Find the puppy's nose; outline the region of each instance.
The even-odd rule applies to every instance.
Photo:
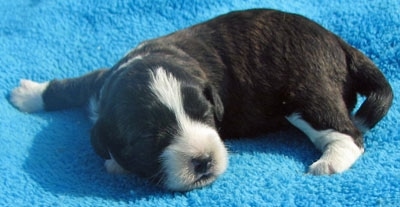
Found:
[[[212,165],[212,159],[209,157],[205,158],[193,158],[192,161],[191,161],[194,168],[194,171],[199,174],[203,174],[207,173],[210,169]]]

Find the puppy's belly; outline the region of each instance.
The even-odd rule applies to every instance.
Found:
[[[290,123],[282,116],[278,116],[274,117],[254,117],[251,119],[246,119],[236,118],[227,120],[226,118],[222,123],[219,132],[222,139],[239,138],[249,138],[259,136],[264,134],[287,129],[290,127]]]

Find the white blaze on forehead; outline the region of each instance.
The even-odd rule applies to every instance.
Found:
[[[183,136],[192,135],[193,131],[192,130],[196,131],[200,128],[205,129],[203,128],[211,129],[210,127],[200,122],[191,120],[187,115],[184,109],[181,88],[181,83],[172,75],[167,73],[162,67],[156,69],[154,73],[151,73],[151,77],[152,79],[150,85],[151,90],[155,94],[159,101],[163,104],[174,113],[176,118],[178,122],[179,128],[182,130],[180,135]]]
[[[214,181],[216,177],[224,172],[227,166],[227,151],[215,129],[205,124],[198,121],[191,120],[185,112],[183,105],[183,101],[180,82],[172,75],[167,73],[163,68],[159,68],[151,73],[150,87],[152,91],[156,96],[158,100],[174,113],[178,123],[179,131],[175,136],[170,146],[166,148],[160,157],[163,163],[163,169],[165,170],[166,176],[164,183],[167,188],[174,190],[185,190],[206,185]],[[213,165],[210,178],[202,182],[195,182],[200,178],[191,165],[191,160],[203,156],[211,157]]]
[[[175,113],[178,119],[184,119],[185,114],[184,109],[182,103],[182,98],[180,86],[180,82],[177,81],[176,78],[169,74],[162,68],[157,68],[154,73],[151,73],[152,79],[150,88],[153,92],[162,103]]]

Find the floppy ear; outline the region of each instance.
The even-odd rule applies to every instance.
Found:
[[[101,118],[99,118],[94,125],[91,131],[91,144],[96,153],[101,157],[105,159],[109,159],[111,158],[109,154],[107,146],[105,140],[107,140],[107,136],[109,135],[108,131],[105,127]]]
[[[224,107],[220,97],[217,92],[215,88],[211,85],[209,84],[208,83],[203,92],[205,96],[210,102],[213,106],[214,114],[218,121],[222,121],[223,116],[224,112]]]

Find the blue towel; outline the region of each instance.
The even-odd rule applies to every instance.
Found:
[[[294,129],[265,135],[256,139],[243,138],[226,142],[230,152],[230,164],[226,173],[210,186],[185,193],[172,193],[153,186],[133,175],[116,176],[107,174],[103,165],[103,160],[96,155],[90,146],[89,133],[91,126],[86,109],[73,109],[53,112],[28,114],[20,112],[9,103],[10,90],[18,85],[21,77],[41,82],[56,78],[76,77],[97,68],[110,66],[141,41],[170,33],[230,11],[258,7],[273,8],[296,13],[309,17],[340,36],[352,45],[361,50],[375,62],[388,78],[396,94],[400,88],[400,0],[372,0],[368,1],[326,0],[317,1],[299,0],[217,0],[156,0],[152,1],[138,0],[120,0],[110,1],[88,0],[83,1],[65,0],[42,1],[38,0],[0,0],[0,90],[2,95],[0,101],[0,206],[200,206],[400,206],[400,108],[397,96],[389,113],[376,127],[365,136],[365,153],[351,169],[341,174],[329,176],[312,176],[305,173],[309,165],[321,155],[301,132]]]

